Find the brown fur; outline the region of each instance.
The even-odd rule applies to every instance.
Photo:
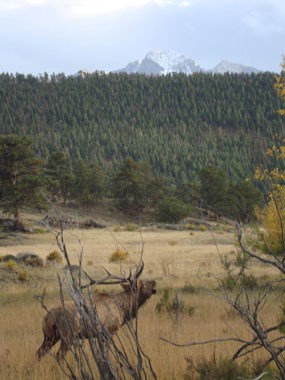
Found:
[[[93,329],[92,326],[86,327],[81,320],[79,313],[73,301],[65,301],[63,307],[62,303],[52,305],[44,317],[42,326],[44,335],[44,340],[36,354],[39,361],[58,341],[62,342],[57,353],[57,359],[62,362],[72,343],[76,343],[76,340],[98,335],[98,330]],[[134,286],[123,285],[124,291],[118,294],[112,295],[103,293],[94,295],[90,307],[96,307],[100,324],[104,330],[111,334],[116,333],[119,328],[136,316],[138,308],[142,306],[156,291],[156,281],[144,281],[138,280]]]

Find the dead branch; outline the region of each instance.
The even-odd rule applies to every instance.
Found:
[[[248,342],[242,339],[238,338],[219,338],[210,340],[200,341],[195,341],[187,343],[180,344],[167,339],[162,337],[160,337],[160,340],[177,347],[189,347],[198,346],[216,343],[235,342],[247,344]]]
[[[79,281],[74,277],[62,226],[60,231],[52,231],[55,235],[58,246],[62,253],[67,264],[67,269],[70,275],[67,279],[69,286],[72,301],[66,301],[63,290],[64,280],[58,274],[58,281],[60,293],[60,303],[56,310],[59,310],[60,314],[53,313],[53,309],[48,310],[44,304],[44,294],[37,297],[42,307],[47,311],[46,318],[50,318],[51,322],[57,330],[55,338],[62,342],[56,358],[65,376],[73,380],[93,380],[97,379],[104,380],[125,380],[130,377],[137,380],[157,379],[150,360],[144,352],[141,346],[138,331],[137,312],[141,304],[138,300],[138,295],[140,291],[137,287],[137,282],[144,269],[143,254],[143,246],[139,263],[134,270],[130,270],[128,276],[121,272],[121,276],[116,276],[105,270],[107,274],[103,279],[94,279],[82,268],[83,248],[81,244],[81,251],[78,258],[79,262]],[[100,312],[101,305],[98,300],[114,300],[115,304],[110,304],[109,314],[116,309],[120,310],[120,298],[112,297],[107,294],[96,297],[91,292],[91,287],[100,284],[127,284],[131,287],[131,296],[133,300],[130,304],[130,309],[126,309],[122,324],[126,324],[125,332],[127,341],[132,351],[127,350],[123,342],[118,336],[114,337],[112,331],[101,321]],[[45,340],[38,352],[38,357],[50,350],[53,344]],[[68,349],[72,353],[73,362],[69,361],[65,354]],[[82,273],[88,279],[89,283],[82,285]],[[144,284],[154,286],[153,291],[155,291],[155,281],[149,281]],[[84,346],[82,338],[87,339],[89,350]],[[82,292],[87,288],[87,295]],[[80,334],[76,326],[80,326]],[[130,322],[133,317],[135,323]],[[149,293],[148,297],[153,293]]]

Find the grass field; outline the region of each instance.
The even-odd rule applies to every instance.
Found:
[[[212,289],[216,286],[216,278],[221,278],[224,274],[220,262],[220,255],[234,256],[236,251],[234,232],[219,231],[211,233],[207,231],[169,231],[150,228],[140,231],[119,231],[113,226],[100,230],[65,230],[65,239],[72,263],[77,264],[79,254],[83,248],[83,266],[91,276],[98,278],[104,275],[103,265],[114,274],[120,274],[120,265],[109,261],[112,253],[120,246],[129,252],[129,261],[125,262],[126,267],[139,261],[143,243],[143,254],[145,267],[142,279],[156,279],[158,294],[152,297],[139,313],[140,335],[143,348],[151,359],[159,379],[182,379],[186,366],[185,356],[190,356],[197,360],[202,357],[209,357],[214,353],[226,356],[234,351],[235,345],[228,343],[221,345],[208,345],[191,348],[178,348],[161,341],[162,337],[181,343],[209,339],[217,337],[242,335],[247,333],[237,316],[230,313],[226,305],[204,289],[208,287]],[[62,379],[63,375],[54,360],[48,356],[38,364],[34,353],[42,341],[41,320],[44,312],[33,296],[47,289],[46,303],[49,305],[58,299],[57,273],[64,275],[63,266],[59,264],[29,269],[29,281],[19,282],[16,275],[9,273],[10,281],[0,281],[0,379],[7,380],[53,380]],[[34,252],[44,258],[57,247],[54,234],[48,232],[26,235],[21,239],[12,241],[0,247],[0,256],[22,252]],[[154,310],[165,288],[177,290],[185,303],[194,308],[194,314],[190,316],[183,315],[175,322],[166,314],[159,314]],[[278,315],[276,303],[273,299],[268,310],[264,310],[264,319],[274,323]],[[253,267],[255,275],[259,277],[275,275],[272,269],[255,263]],[[187,285],[191,285],[197,290],[192,293],[181,293],[180,289]],[[5,279],[5,272],[1,269],[0,278]],[[112,291],[119,291],[119,287],[114,287]]]

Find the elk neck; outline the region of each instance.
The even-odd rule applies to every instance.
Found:
[[[118,295],[118,305],[121,310],[123,314],[122,316],[124,321],[123,324],[135,317],[137,316],[137,312],[140,307],[146,302],[149,297],[145,294],[139,290],[133,289],[129,289],[124,291]]]

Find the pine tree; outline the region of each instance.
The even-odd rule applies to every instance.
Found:
[[[42,176],[42,161],[36,157],[32,149],[32,141],[26,137],[10,135],[2,136],[1,134],[0,139],[0,205],[4,212],[9,214],[13,214],[17,221],[20,216],[20,210],[24,207],[44,207],[45,203],[44,190],[44,186]]]

